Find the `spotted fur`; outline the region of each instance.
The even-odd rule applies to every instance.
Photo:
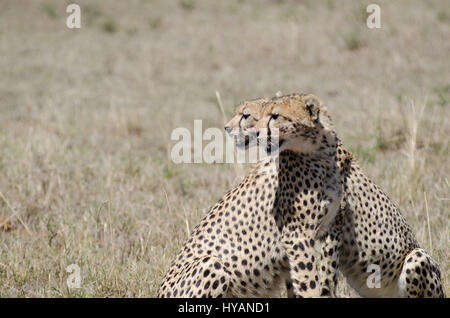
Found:
[[[322,246],[320,270],[320,283],[323,295],[335,296],[337,280],[337,270],[340,270],[360,295],[370,297],[444,297],[439,266],[424,250],[420,248],[411,229],[395,205],[389,198],[371,179],[366,176],[351,153],[338,140],[337,155],[337,161],[344,190],[341,208],[326,236]],[[368,272],[370,264],[379,266],[381,274],[380,288],[369,288],[367,283],[372,272]],[[261,104],[246,104],[247,112],[253,113],[253,117],[258,118],[263,109]],[[252,125],[247,125],[244,129],[251,129]],[[244,111],[241,107],[240,114]]]
[[[324,125],[306,110],[307,98],[301,95],[294,101],[286,99],[280,104],[278,99],[264,102],[267,110],[274,104],[280,105],[279,114],[289,116],[291,102],[298,108],[305,108],[304,112],[297,113],[291,119],[298,127],[283,134],[285,140],[294,141],[301,136],[302,142],[314,142],[317,146],[316,151],[301,153],[294,147],[287,149],[278,155],[265,158],[256,164],[238,186],[227,193],[219,202],[215,204],[195,228],[167,272],[158,291],[158,297],[278,297],[283,284],[287,286],[289,296],[306,297],[320,296],[319,281],[316,265],[315,240],[317,235],[321,235],[333,218],[328,218],[328,214],[336,214],[332,207],[341,201],[341,184],[335,156],[337,138],[333,129]],[[320,109],[326,115],[326,108],[322,105],[317,104],[316,115]],[[304,135],[306,126],[309,133]]]
[[[324,246],[325,254],[339,250],[339,264],[330,268],[322,268],[324,284],[329,286],[329,290],[334,290],[336,285],[336,266],[342,272],[351,286],[360,294],[367,297],[444,297],[439,266],[424,250],[420,248],[413,232],[395,204],[390,199],[387,194],[365,175],[352,154],[339,141],[338,150],[338,163],[344,188],[344,192],[341,211],[330,229],[328,244]],[[381,271],[380,288],[369,288],[367,282],[372,272],[368,272],[369,265],[378,265]]]

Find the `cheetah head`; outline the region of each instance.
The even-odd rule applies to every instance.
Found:
[[[267,152],[272,154],[287,150],[303,153],[320,153],[326,151],[335,146],[337,139],[327,108],[321,102],[317,97],[311,94],[291,94],[273,98],[264,104],[261,112],[260,119],[255,127],[258,133],[258,142],[263,145]]]
[[[262,106],[269,99],[262,98],[258,98],[253,100],[245,101],[239,104],[235,112],[234,116],[224,127],[227,133],[232,137],[236,137],[236,144],[238,148],[246,149],[253,145],[257,142],[255,125],[260,117]]]

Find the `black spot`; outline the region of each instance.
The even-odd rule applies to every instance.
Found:
[[[208,262],[210,258],[208,257],[205,258],[201,261],[204,263]]]

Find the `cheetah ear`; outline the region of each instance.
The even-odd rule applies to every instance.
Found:
[[[305,104],[306,109],[308,112],[312,121],[315,122],[319,119],[320,107],[320,102],[316,99],[311,97],[311,98],[308,99]]]

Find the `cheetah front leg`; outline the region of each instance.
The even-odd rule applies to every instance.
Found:
[[[291,281],[293,290],[289,296],[289,289],[288,292],[288,297],[320,297],[320,291],[318,286],[319,282],[315,258],[314,240],[307,237],[300,232],[298,226],[290,226],[290,230],[283,233],[283,244],[289,259]]]
[[[323,197],[320,203],[320,211],[318,215],[318,221],[315,225],[314,238],[318,239],[322,238],[328,233],[331,226],[335,221],[341,209],[342,202],[343,198],[343,186],[341,181],[339,177],[339,171],[335,163],[333,171],[327,173],[324,182],[326,185],[322,192]]]
[[[321,291],[320,294],[323,297],[336,297],[337,279],[337,267],[339,263],[339,252],[341,244],[341,228],[338,226],[339,222],[334,222],[330,228],[328,232],[323,239],[323,243],[321,247],[321,260],[319,272],[320,284]]]
[[[326,297],[336,297],[337,277],[337,269],[339,262],[339,250],[341,246],[341,240],[343,209],[343,196],[342,183],[338,176],[337,166],[335,166],[334,173],[327,174],[328,183],[324,191],[324,198],[321,204],[321,209],[322,213],[321,222],[317,225],[314,236],[316,240],[320,240],[322,243],[320,255],[321,259],[319,274],[320,280],[321,296]]]

